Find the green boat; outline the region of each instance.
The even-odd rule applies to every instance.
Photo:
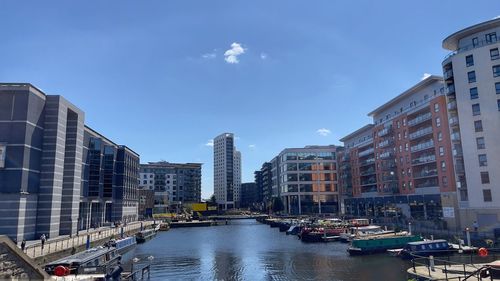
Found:
[[[422,241],[422,237],[415,235],[409,234],[406,232],[399,232],[399,233],[359,238],[355,238],[351,241],[351,245],[347,250],[350,255],[358,255],[371,254],[375,253],[384,252],[390,249],[394,249],[403,248],[407,243],[411,242]]]

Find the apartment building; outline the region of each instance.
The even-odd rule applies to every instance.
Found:
[[[238,208],[240,199],[241,179],[241,153],[237,151],[234,142],[234,135],[231,133],[224,133],[214,138],[214,192],[219,209],[225,210],[234,208]]]
[[[448,227],[454,228],[459,227],[457,216],[455,175],[453,163],[453,153],[451,141],[454,137],[449,130],[446,99],[443,78],[436,76],[430,76],[368,114],[373,118],[373,124],[368,125],[341,139],[345,146],[345,150],[341,155],[341,159],[349,158],[341,162],[343,166],[350,165],[350,171],[345,172],[346,168],[340,168],[341,177],[352,176],[352,198],[344,199],[345,211],[349,214],[374,217],[387,216],[397,216],[421,220],[444,219]],[[348,190],[348,185],[341,189]]]
[[[500,181],[500,114],[500,42],[497,37],[500,33],[500,19],[494,19],[461,30],[447,37],[442,44],[443,48],[452,51],[442,63],[445,85],[452,145],[453,149],[453,163],[455,167],[456,183],[459,194],[458,198],[459,214],[461,218],[463,227],[472,225],[474,221],[478,222],[481,231],[489,231],[500,224],[500,192],[496,187]]]
[[[185,203],[193,203],[201,201],[201,173],[202,163],[171,163],[164,161],[152,162],[140,165],[139,182],[139,189],[154,190],[154,214],[168,213],[173,205],[177,205]]]
[[[279,194],[285,206],[285,212],[292,214],[311,214],[338,213],[339,209],[339,195],[337,185],[337,173],[336,146],[307,146],[303,148],[288,148],[283,150],[274,160],[278,167],[277,184],[279,187]]]
[[[270,162],[266,162],[262,164],[261,170],[255,171],[255,178],[256,188],[259,190],[260,196],[259,198],[262,203],[262,209],[268,209],[272,201],[272,166]]]

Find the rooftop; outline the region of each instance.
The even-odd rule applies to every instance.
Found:
[[[348,140],[361,134],[372,129],[375,126],[372,124],[368,124],[359,129],[340,139],[341,142],[345,142]]]
[[[454,51],[458,49],[458,44],[459,40],[463,38],[479,32],[500,26],[500,18],[496,18],[491,20],[480,23],[466,28],[456,32],[444,39],[442,43],[442,47],[449,50]]]

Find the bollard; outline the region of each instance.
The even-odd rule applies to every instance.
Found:
[[[471,247],[471,243],[470,232],[469,228],[466,228],[466,230],[467,244],[470,248]]]
[[[431,254],[429,257],[429,262],[431,270],[431,271],[435,271],[435,265],[434,258]]]
[[[412,226],[410,221],[408,224],[408,227],[409,231],[408,231],[411,236],[412,232]]]

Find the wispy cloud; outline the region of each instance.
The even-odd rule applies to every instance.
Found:
[[[238,56],[239,56],[245,53],[246,49],[242,47],[240,43],[235,42],[231,44],[231,49],[226,50],[226,51],[224,54],[225,58],[224,58],[227,63],[232,64],[238,64],[239,62]]]
[[[261,52],[260,57],[262,60],[266,60],[268,58],[268,54],[266,53],[262,53]]]
[[[217,55],[215,54],[217,53],[213,52],[211,53],[206,53],[202,55],[202,58],[205,59],[215,59]]]
[[[207,143],[205,145],[209,147],[213,147],[214,146],[214,142],[213,139],[209,139]]]
[[[253,149],[252,150],[256,148],[256,145],[255,144],[252,144],[248,145],[249,149]]]
[[[316,132],[320,135],[323,136],[327,136],[332,133],[331,132],[330,130],[325,128],[320,128],[322,129],[318,129]]]
[[[431,76],[432,75],[428,73],[424,73],[422,77],[421,76],[421,80],[424,80]]]

